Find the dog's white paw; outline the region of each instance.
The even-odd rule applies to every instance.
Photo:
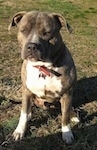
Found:
[[[26,124],[27,124],[28,117],[27,113],[23,113],[21,110],[21,113],[18,125],[14,132],[13,133],[13,138],[15,141],[20,140],[23,138],[26,128]],[[29,116],[30,118],[30,115]]]
[[[69,132],[62,132],[62,136],[63,142],[64,140],[67,144],[71,144],[74,139],[74,137],[71,131],[67,131]]]
[[[22,139],[24,135],[25,131],[25,127],[23,126],[17,126],[17,127],[13,133],[13,135],[12,135],[14,140],[17,141]]]
[[[70,125],[66,125],[68,126],[62,126],[62,136],[63,142],[64,140],[67,144],[71,144],[74,139],[74,137],[70,127]]]
[[[71,120],[72,122],[79,123],[80,121],[81,120],[77,117],[72,117]]]

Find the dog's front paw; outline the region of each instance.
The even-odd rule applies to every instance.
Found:
[[[23,138],[25,131],[25,127],[21,126],[18,126],[13,133],[13,135],[12,136],[15,141],[21,140]]]
[[[74,139],[74,137],[70,127],[70,125],[66,125],[68,126],[62,126],[62,136],[63,142],[64,140],[67,144],[71,144]]]
[[[67,131],[69,132],[62,132],[62,136],[63,142],[64,140],[67,144],[71,144],[74,139],[74,137],[71,131]]]

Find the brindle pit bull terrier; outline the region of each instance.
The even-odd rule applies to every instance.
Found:
[[[21,51],[21,56],[24,61],[22,67],[21,75],[23,88],[22,89],[22,106],[20,118],[18,125],[13,134],[13,137],[16,141],[23,138],[26,128],[27,122],[31,117],[31,102],[32,100],[36,103],[34,104],[45,107],[46,102],[51,103],[57,101],[55,100],[59,100],[61,104],[62,118],[62,136],[63,140],[67,143],[71,143],[74,138],[70,127],[70,114],[71,110],[72,102],[73,91],[76,80],[76,71],[74,63],[70,53],[68,49],[63,42],[61,37],[60,32],[61,27],[66,26],[66,27],[71,33],[71,28],[62,15],[55,13],[49,13],[36,11],[33,11],[29,12],[20,12],[16,14],[13,18],[11,23],[9,27],[9,31],[12,26],[17,26],[18,28],[18,40],[22,50]],[[79,119],[75,118],[76,122]]]

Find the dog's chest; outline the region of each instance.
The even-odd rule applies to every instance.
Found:
[[[46,77],[41,76],[41,74],[40,70],[34,67],[29,63],[28,63],[26,67],[26,74],[27,72],[26,77],[26,85],[29,90],[33,93],[39,97],[46,96],[46,92],[44,91],[48,91],[54,93],[55,93],[56,97],[59,95],[57,93],[61,92],[62,88],[61,79],[60,79],[54,75],[53,77],[49,76],[44,76]]]

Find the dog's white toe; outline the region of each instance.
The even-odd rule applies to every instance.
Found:
[[[14,131],[13,135],[13,139],[16,141],[21,140],[23,136],[21,133]]]
[[[77,117],[72,117],[71,120],[72,122],[79,123],[80,121],[81,120]]]
[[[31,112],[28,114],[28,118],[27,121],[30,121],[32,117],[32,113]]]

